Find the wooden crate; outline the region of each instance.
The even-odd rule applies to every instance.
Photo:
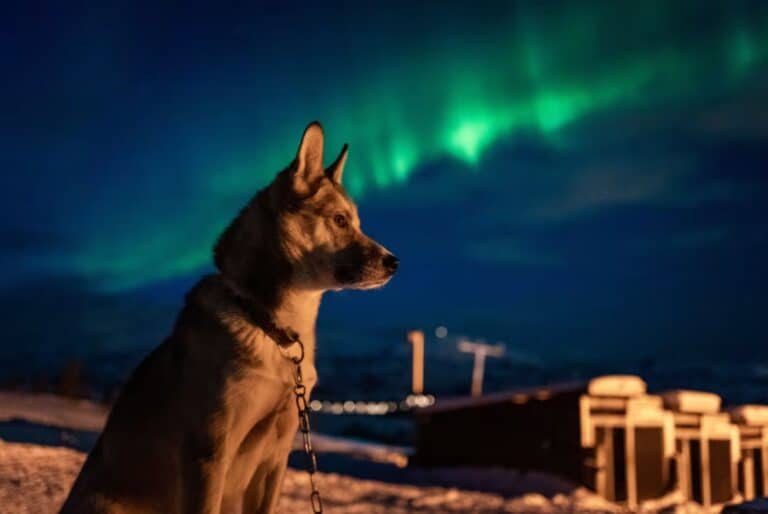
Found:
[[[751,500],[758,497],[768,496],[768,406],[762,405],[743,405],[729,409],[731,421],[738,426],[740,437],[741,461],[739,466],[738,479],[738,487],[745,500]]]
[[[581,446],[591,454],[584,462],[584,483],[609,500],[626,503],[627,507],[634,508],[642,501],[660,497],[670,490],[673,484],[672,465],[674,454],[674,428],[671,413],[664,411],[660,397],[647,395],[645,383],[637,376],[614,376],[597,377],[590,382],[587,392],[580,398]]]
[[[676,390],[663,393],[664,406],[672,412],[675,426],[675,445],[677,454],[679,486],[687,499],[698,502],[706,508],[716,509],[737,498],[737,486],[738,466],[740,458],[740,437],[738,427],[731,423],[729,415],[720,411],[721,398],[713,393],[687,390]]]

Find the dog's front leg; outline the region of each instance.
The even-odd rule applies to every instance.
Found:
[[[286,471],[288,458],[298,426],[298,417],[290,403],[280,413],[275,424],[276,438],[274,450],[269,457],[259,465],[250,481],[243,500],[243,512],[258,514],[268,514],[275,512],[282,490],[283,481]]]
[[[227,466],[227,460],[224,445],[207,444],[200,446],[192,445],[181,459],[183,467],[181,509],[184,514],[220,514]]]
[[[243,507],[243,512],[258,514],[270,514],[275,512],[280,496],[283,481],[287,466],[287,451],[283,457],[278,457],[273,460],[267,461],[261,464],[252,478],[244,497]]]

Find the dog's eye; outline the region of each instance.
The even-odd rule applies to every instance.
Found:
[[[340,228],[347,228],[348,226],[348,220],[346,216],[342,214],[336,214],[333,219],[335,224]]]

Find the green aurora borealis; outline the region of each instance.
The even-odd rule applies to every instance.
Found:
[[[255,192],[291,161],[306,123],[319,119],[326,129],[326,162],[330,162],[345,142],[351,147],[344,182],[359,204],[364,231],[401,258],[398,274],[383,290],[326,294],[318,321],[318,399],[383,398],[406,392],[410,379],[404,331],[420,328],[426,333],[427,387],[437,395],[465,394],[472,360],[455,350],[453,336],[507,343],[507,356],[487,362],[487,391],[580,379],[604,373],[639,373],[655,391],[682,386],[719,392],[727,403],[767,403],[768,195],[768,1],[413,1],[365,2],[345,0],[230,3],[165,3],[141,1],[86,3],[20,2],[7,5],[0,22],[0,309],[5,351],[0,353],[0,381],[34,390],[78,360],[97,390],[110,391],[169,330],[188,289],[212,267],[212,248],[218,234]],[[430,337],[440,325],[448,327],[448,339]]]
[[[687,8],[681,3],[572,4],[564,7],[502,4],[484,10],[423,8],[412,15],[404,3],[386,13],[362,7],[308,21],[309,15],[296,21],[298,35],[311,23],[323,23],[322,31],[332,34],[315,45],[290,36],[264,51],[251,37],[269,30],[269,22],[255,16],[236,28],[242,39],[202,41],[194,54],[178,59],[194,61],[194,74],[182,67],[165,66],[149,80],[136,71],[127,78],[143,91],[120,109],[142,113],[117,116],[110,124],[127,120],[135,125],[115,142],[115,153],[88,163],[106,168],[86,199],[60,213],[56,229],[68,243],[63,251],[31,256],[28,264],[79,274],[101,290],[125,290],[197,272],[210,263],[210,249],[216,235],[247,198],[290,161],[304,124],[317,118],[326,126],[328,162],[344,141],[351,146],[346,186],[361,203],[372,190],[384,193],[408,182],[425,164],[447,158],[459,161],[468,174],[484,174],[483,159],[490,147],[526,134],[535,134],[556,149],[578,143],[578,128],[583,121],[620,117],[632,111],[662,109],[740,88],[765,66],[768,55],[768,20],[764,13],[724,5]],[[77,40],[66,54],[69,64],[92,76],[77,80],[95,81],[102,64],[86,51],[79,57]],[[128,53],[132,39],[106,39],[103,53]],[[172,52],[150,38],[134,59],[139,62],[153,52]],[[60,154],[70,155],[93,148],[63,141],[56,142]],[[530,173],[511,162],[505,173]],[[76,123],[93,131],[85,118]],[[109,102],[123,102],[115,95]]]

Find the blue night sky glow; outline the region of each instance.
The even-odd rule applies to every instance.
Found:
[[[119,375],[167,332],[185,289],[211,267],[211,248],[217,234],[248,198],[292,159],[303,126],[314,118],[324,122],[329,155],[348,141],[351,155],[344,181],[359,203],[365,228],[402,258],[402,273],[383,292],[329,295],[321,313],[321,332],[331,355],[351,333],[361,341],[351,352],[378,352],[407,328],[445,324],[451,329],[510,342],[520,354],[569,366],[656,366],[664,350],[708,372],[729,361],[760,381],[766,371],[766,259],[768,255],[766,152],[768,147],[768,4],[757,2],[498,3],[391,3],[385,8],[346,2],[310,7],[293,2],[273,6],[177,8],[130,4],[92,9],[19,7],[2,17],[0,60],[3,69],[0,153],[0,303],[9,327],[0,361],[0,377],[22,364],[45,374],[73,356],[95,363],[96,375]],[[49,312],[56,331],[37,323],[40,311]]]

